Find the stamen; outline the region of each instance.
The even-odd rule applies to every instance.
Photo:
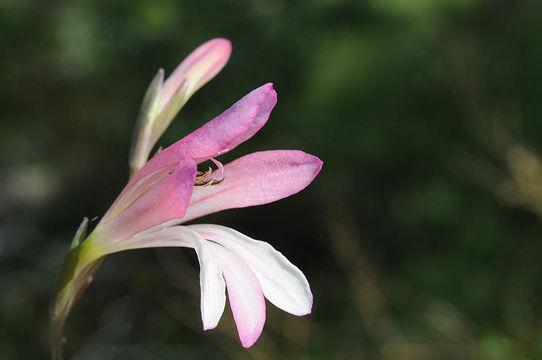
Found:
[[[195,182],[194,187],[205,187],[213,185],[213,181],[214,180],[210,179],[204,182]]]
[[[224,171],[224,166],[218,161],[213,158],[209,159],[216,165],[218,170],[222,176],[218,179],[212,179],[213,170],[210,166],[206,172],[197,171],[195,179],[194,187],[205,187],[214,185],[218,185],[222,184],[225,180]]]
[[[212,180],[212,184],[210,185],[219,185],[225,182],[225,177],[223,177],[219,180]]]
[[[196,176],[196,180],[202,180],[206,178],[211,175],[213,171],[211,167],[210,166],[206,172],[197,171]]]

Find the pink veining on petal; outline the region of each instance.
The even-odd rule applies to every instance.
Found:
[[[165,82],[161,94],[161,102],[163,104],[170,100],[173,95],[185,80],[189,84],[190,92],[194,92],[215,76],[226,64],[231,54],[232,45],[229,40],[222,38],[216,38],[206,42],[193,51],[186,59],[182,61]]]
[[[190,157],[199,162],[222,154],[234,148],[254,135],[266,122],[277,100],[276,94],[270,82],[254,90],[238,101],[223,113],[182,139],[162,151],[152,158],[134,177],[132,181],[138,180],[162,167],[175,162],[178,158]]]
[[[219,185],[195,189],[185,216],[182,221],[185,222],[204,215],[231,208],[239,208],[269,203],[292,195],[300,191],[310,184],[319,172],[322,166],[321,160],[314,156],[297,150],[277,150],[252,153],[240,158],[224,166],[225,183]]]
[[[225,248],[212,242],[208,242],[213,253],[221,259],[224,279],[225,279],[229,302],[237,328],[240,339],[243,347],[247,348],[252,346],[257,340],[262,332],[265,321],[265,299],[259,282],[256,276],[249,266],[239,257]]]
[[[180,161],[178,167],[168,176],[156,183],[118,214],[110,219],[106,218],[102,219],[96,230],[100,232],[100,238],[109,239],[110,242],[113,239],[121,240],[152,227],[174,219],[179,219],[183,217],[189,202],[192,193],[196,170],[196,165],[193,159],[185,159]]]

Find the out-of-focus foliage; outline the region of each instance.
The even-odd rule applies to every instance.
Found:
[[[200,321],[198,269],[194,254],[184,248],[128,252],[110,256],[68,321],[66,350],[75,359],[281,358],[498,359],[542,358],[542,120],[542,1],[439,0],[189,1],[54,1],[0,0],[0,112],[0,185],[0,348],[4,359],[48,358],[48,303],[60,264],[81,218],[101,216],[128,179],[127,157],[132,130],[144,91],[159,66],[170,72],[185,55],[202,42],[218,35],[233,40],[233,57],[221,74],[192,98],[159,143],[166,146],[215,116],[248,91],[271,80],[279,94],[279,104],[265,128],[223,161],[258,149],[295,148],[319,155],[325,163],[323,172],[310,188],[295,197],[259,208],[235,210],[209,216],[205,221],[229,226],[271,243],[305,272],[316,296],[312,315],[300,319],[268,306],[268,320],[262,337],[250,351],[240,348],[229,309],[217,329],[203,334]]]

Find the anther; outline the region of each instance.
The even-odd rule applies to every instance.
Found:
[[[213,181],[214,180],[210,179],[204,182],[195,182],[194,187],[206,187],[212,185],[213,185]]]
[[[214,159],[209,159],[217,166],[218,170],[222,176],[220,179],[212,179],[213,170],[210,166],[207,171],[203,172],[204,171],[197,171],[195,178],[194,187],[204,187],[223,184],[225,180],[224,172],[224,168],[221,163]]]
[[[212,180],[212,184],[210,185],[219,185],[225,182],[225,177],[221,178],[223,179],[217,180]]]
[[[196,180],[200,180],[204,179],[208,177],[212,174],[213,171],[211,167],[210,166],[206,172],[197,171],[196,176]]]

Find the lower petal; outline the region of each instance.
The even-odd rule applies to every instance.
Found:
[[[225,290],[225,283],[222,274],[222,269],[220,261],[212,252],[209,246],[209,242],[201,237],[197,232],[184,226],[172,226],[165,228],[156,228],[134,236],[118,244],[114,249],[110,249],[109,253],[132,249],[162,247],[189,247],[194,249],[197,254],[200,266],[201,310],[203,326],[204,330],[212,329],[216,327],[223,313],[226,299]]]
[[[243,347],[247,348],[252,346],[260,336],[265,322],[265,301],[261,287],[257,277],[248,265],[241,258],[222,246],[212,242],[208,242],[213,253],[221,259],[223,276],[226,282],[230,305],[240,338]]]
[[[209,224],[197,224],[188,227],[200,233],[203,238],[216,242],[230,250],[243,259],[252,269],[258,278],[265,296],[269,301],[279,308],[289,313],[299,316],[309,314],[312,308],[313,298],[308,281],[302,272],[283,255],[266,242],[255,240],[233,229],[222,226]]]

